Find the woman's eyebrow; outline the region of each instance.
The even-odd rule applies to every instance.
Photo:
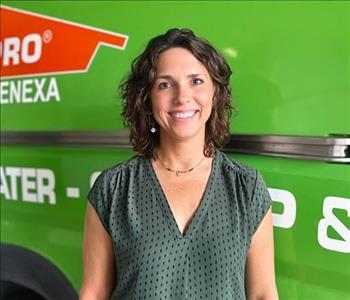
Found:
[[[170,75],[167,75],[163,74],[165,75],[160,75],[155,77],[155,80],[160,79],[173,79],[175,78]],[[196,74],[189,74],[185,77],[192,78],[200,76],[206,76],[206,74],[198,73],[194,73]]]

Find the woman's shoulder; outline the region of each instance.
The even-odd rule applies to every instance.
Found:
[[[136,167],[139,162],[141,158],[137,155],[133,155],[133,156],[125,160],[119,162],[106,168],[104,171],[109,173],[111,174],[115,174],[121,172],[122,172],[128,169],[132,169]]]
[[[120,193],[124,190],[127,190],[128,186],[137,180],[139,174],[138,169],[141,163],[143,158],[135,155],[125,160],[106,168],[99,172],[95,179],[93,184],[89,192],[89,196],[91,194],[98,193],[113,194],[116,189],[118,189]]]
[[[222,161],[224,166],[224,170],[229,170],[223,174],[224,184],[231,184],[236,188],[240,189],[243,192],[236,195],[245,195],[240,203],[246,206],[250,224],[249,230],[251,235],[255,232],[263,217],[271,205],[272,200],[265,181],[259,170],[249,165],[229,156],[222,152]]]
[[[137,170],[144,159],[138,155],[133,155],[133,156],[127,159],[110,166],[104,169],[102,172],[107,179],[113,179],[113,178],[122,176],[125,177],[129,177],[136,173]]]
[[[220,152],[221,156],[221,160],[224,167],[231,172],[237,173],[242,176],[246,177],[253,180],[256,178],[257,174],[257,169],[232,157],[225,153],[221,151]]]

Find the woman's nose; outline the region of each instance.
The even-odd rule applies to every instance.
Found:
[[[175,102],[181,104],[181,103],[185,103],[191,101],[192,97],[190,88],[188,86],[182,85],[178,85],[177,90],[175,97]]]

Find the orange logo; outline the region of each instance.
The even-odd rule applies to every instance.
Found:
[[[76,23],[21,10],[1,5],[0,9],[1,25],[0,61],[1,65],[1,78],[9,78],[59,74],[87,72],[92,61],[100,45],[103,45],[120,49],[124,49],[128,40],[128,36]]]

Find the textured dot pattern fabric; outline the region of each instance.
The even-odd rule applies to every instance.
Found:
[[[245,299],[244,279],[246,258],[252,237],[271,205],[271,199],[264,181],[259,171],[243,163],[229,157],[223,152],[216,150],[212,163],[211,171],[204,194],[188,228],[182,235],[178,227],[150,160],[136,155],[128,160],[106,169],[98,176],[88,194],[88,199],[95,209],[103,225],[112,238],[115,252],[116,282],[111,299]]]

